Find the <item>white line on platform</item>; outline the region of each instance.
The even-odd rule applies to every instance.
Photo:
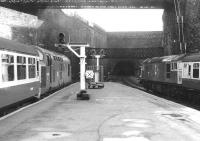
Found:
[[[55,95],[59,92],[60,92],[65,89],[69,87],[71,87],[77,83],[74,83],[62,89],[55,92],[47,97],[43,98],[45,99],[39,100],[39,101],[29,105],[25,107],[23,107],[15,111],[0,118],[0,122],[1,121],[19,112],[33,106],[42,102],[43,102],[49,98]]]

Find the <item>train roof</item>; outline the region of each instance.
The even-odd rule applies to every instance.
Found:
[[[190,54],[188,54],[181,60],[184,62],[200,62],[200,53],[194,53]]]
[[[167,62],[178,61],[182,59],[183,57],[184,59],[185,54],[180,54],[182,55],[172,55],[168,56],[156,57],[150,59],[146,59],[143,63],[156,63]]]
[[[33,46],[23,44],[15,41],[2,38],[0,38],[0,50],[7,50],[17,52],[28,54],[33,55],[38,55],[38,54],[37,52]]]
[[[182,62],[182,60],[185,56],[185,54],[180,54],[182,55],[173,55],[169,56],[161,61],[166,62],[170,62],[177,61],[181,60]]]
[[[69,62],[70,62],[70,59],[66,56],[62,54],[52,51],[45,49],[37,46],[35,47],[43,53],[44,56],[44,54],[48,54],[53,56],[57,56],[61,57],[65,60]]]

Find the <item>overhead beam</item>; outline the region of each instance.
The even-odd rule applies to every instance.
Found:
[[[88,59],[91,59],[93,55],[93,50],[97,50],[95,51],[98,52],[103,49],[105,53],[104,56],[105,54],[104,58],[109,59],[107,58],[118,59],[126,59],[130,58],[135,59],[142,59],[149,58],[157,56],[163,56],[164,54],[164,48],[162,47],[155,47],[151,48],[86,48],[86,54]]]
[[[163,9],[172,4],[173,4],[172,0],[54,0],[56,1],[50,0],[6,0],[2,0],[1,2],[0,0],[0,5],[3,6],[11,8],[14,8],[21,7],[22,9],[27,7],[32,8],[42,9],[45,8],[57,8],[61,9],[68,8],[149,8],[163,8]]]

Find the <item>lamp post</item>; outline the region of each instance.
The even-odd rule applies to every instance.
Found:
[[[94,79],[95,82],[93,82],[89,83],[89,88],[103,88],[104,86],[104,84],[99,82],[100,72],[100,57],[101,59],[104,55],[105,57],[104,49],[102,49],[100,50],[98,55],[97,56],[96,51],[94,48],[91,52],[93,57],[97,58],[96,59],[96,64],[95,75],[94,73],[95,77],[95,81]]]
[[[99,62],[101,56],[99,55],[95,55],[96,61],[96,67],[95,78],[95,82],[98,83],[99,82],[99,78],[100,74],[99,76],[100,71],[100,67]]]

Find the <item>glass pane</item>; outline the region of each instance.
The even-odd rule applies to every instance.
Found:
[[[2,80],[3,82],[12,81],[14,80],[14,65],[4,64],[2,64]]]
[[[193,69],[193,78],[199,78],[199,69]]]
[[[36,75],[35,70],[35,65],[29,65],[29,69],[28,67],[29,73],[29,78],[35,78]]]
[[[2,57],[2,62],[9,63],[14,63],[14,56],[13,55],[3,54],[2,53],[1,59]]]
[[[22,63],[22,57],[21,56],[17,56],[17,63]]]
[[[28,64],[32,64],[32,58],[28,58]]]
[[[170,64],[166,64],[166,71],[169,72],[170,72]]]
[[[198,69],[199,67],[199,63],[194,63],[193,66],[194,69]]]
[[[26,79],[26,65],[17,65],[17,76],[18,80],[25,79]]]
[[[177,70],[177,63],[174,63],[174,69]]]

